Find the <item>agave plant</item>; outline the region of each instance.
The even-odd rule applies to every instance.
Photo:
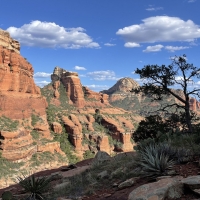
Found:
[[[152,144],[151,144],[143,148],[139,151],[139,154],[137,162],[137,166],[141,171],[141,175],[148,177],[154,178],[158,176],[167,175],[167,172],[172,169],[173,165],[175,164],[174,160],[169,157],[172,156],[165,152],[166,149],[164,147],[163,152],[160,145]]]
[[[46,177],[38,178],[37,178],[33,175],[27,178],[25,176],[17,178],[19,182],[20,185],[24,188],[26,192],[30,193],[29,197],[25,200],[44,200],[44,197],[42,193],[46,191],[48,187],[50,182],[51,182],[51,179]]]

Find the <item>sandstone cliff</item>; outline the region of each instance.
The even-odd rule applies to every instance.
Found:
[[[133,124],[135,119],[131,117],[131,113],[120,108],[114,107],[108,103],[109,97],[107,94],[95,92],[84,86],[81,83],[77,73],[68,71],[59,67],[55,67],[52,76],[51,74],[52,83],[42,89],[42,93],[47,97],[49,104],[48,113],[52,113],[52,117],[49,115],[49,121],[53,129],[56,123],[60,123],[64,125],[65,130],[68,135],[68,139],[75,149],[75,154],[82,158],[84,156],[84,152],[88,150],[92,152],[95,152],[99,150],[103,150],[109,153],[117,151],[129,151],[133,150],[133,145],[131,141],[131,138],[134,128]],[[98,117],[102,118],[99,121]],[[56,105],[57,111],[55,108]]]
[[[20,43],[17,41],[11,38],[9,33],[8,32],[1,29],[0,30],[0,46],[1,46],[7,49],[12,50],[17,53],[19,54],[20,52]]]
[[[12,161],[24,161],[31,158],[33,154],[37,153],[39,148],[36,140],[32,136],[32,131],[36,131],[40,138],[45,138],[52,141],[52,136],[50,136],[50,131],[46,116],[46,109],[48,105],[45,97],[41,96],[40,88],[35,85],[33,77],[34,70],[31,64],[24,58],[20,54],[20,43],[11,38],[8,32],[0,30],[0,141],[0,149],[2,156]],[[40,145],[40,151],[49,151],[54,152],[54,146],[56,151],[60,152],[59,143],[56,145],[51,145],[51,150],[49,145]],[[34,115],[38,119],[37,123],[33,123]],[[17,120],[19,125],[12,128],[16,123],[12,120]],[[6,131],[4,130],[6,126]]]

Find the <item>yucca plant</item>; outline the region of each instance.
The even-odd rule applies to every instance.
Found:
[[[17,178],[20,185],[24,188],[26,192],[30,193],[29,197],[25,200],[44,200],[44,197],[42,193],[44,193],[47,189],[51,180],[51,179],[46,177],[38,178],[37,178],[33,175],[27,178],[25,176]]]
[[[138,151],[138,156],[136,164],[138,169],[140,169],[141,176],[154,178],[160,176],[167,175],[167,172],[172,169],[172,168],[175,163],[174,161],[166,151],[165,147],[162,152],[162,146],[160,145],[154,144],[150,144],[144,148],[140,149],[139,153]]]

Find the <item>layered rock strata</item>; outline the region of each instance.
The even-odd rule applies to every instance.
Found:
[[[35,85],[33,77],[34,71],[32,65],[24,58],[20,54],[20,46],[19,42],[11,38],[8,32],[0,30],[0,117],[2,116],[6,117],[20,121],[21,125],[28,123],[29,129],[37,130],[43,138],[52,139],[47,121],[46,114],[46,109],[48,105],[45,97],[41,96],[40,88]],[[0,149],[2,153],[2,156],[12,161],[23,161],[29,159],[32,155],[38,151],[39,147],[37,147],[37,144],[33,145],[33,140],[29,130],[26,130],[19,125],[18,130],[14,131],[4,131],[0,130]],[[30,122],[31,122],[32,115],[36,115],[42,119],[42,123],[36,123],[33,128]],[[49,147],[44,147],[43,151],[45,150],[54,152],[55,148],[57,152],[61,152],[58,146],[51,144],[51,148],[47,145]],[[57,93],[55,96],[58,97]],[[40,144],[40,149],[42,148]]]
[[[20,52],[20,43],[18,41],[11,38],[9,32],[5,31],[1,29],[0,30],[0,46],[5,47],[7,49],[12,50],[17,53],[19,54]]]
[[[12,161],[19,161],[24,160],[22,161],[29,159],[33,154],[37,152],[37,146],[33,144],[32,136],[30,135],[30,131],[25,130],[25,129],[22,128],[18,130],[13,132],[4,131],[0,131],[0,139],[1,137],[0,144],[0,148],[2,151],[2,156]]]

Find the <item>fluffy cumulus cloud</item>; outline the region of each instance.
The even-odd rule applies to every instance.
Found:
[[[90,85],[86,85],[86,87],[90,88],[92,90],[97,91],[106,90],[110,88],[108,85],[97,85],[94,84]]]
[[[105,43],[104,45],[109,47],[116,46],[116,44],[110,43]]]
[[[22,45],[29,46],[36,46],[48,48],[64,48],[69,49],[90,48],[98,48],[100,47],[98,43],[94,42],[90,36],[85,33],[85,29],[81,27],[73,28],[65,28],[56,24],[57,23],[51,22],[42,22],[38,20],[36,20],[28,24],[24,24],[24,25],[18,28],[16,27],[9,27],[7,30],[13,38],[17,39]]]
[[[42,72],[38,72],[34,74],[34,78],[48,78],[52,75],[50,73]]]
[[[142,51],[145,52],[156,52],[161,51],[161,50],[164,46],[160,44],[152,46],[146,46],[148,47],[144,50]]]
[[[42,80],[43,81],[35,79],[35,82],[37,86],[41,87],[41,88],[50,83],[50,81]]]
[[[86,70],[86,68],[85,67],[75,66],[74,69],[77,70]]]
[[[171,52],[173,52],[179,50],[187,49],[190,47],[184,46],[165,46],[165,49]]]
[[[123,45],[128,48],[140,47],[140,44],[132,42],[127,42]]]
[[[118,80],[121,78],[117,78],[115,72],[110,70],[105,70],[107,71],[99,71],[89,72],[88,71],[87,76],[94,80],[102,81],[107,80]]]
[[[189,20],[185,21],[177,17],[161,16],[153,16],[155,17],[150,17],[143,20],[141,21],[144,22],[140,24],[136,24],[117,30],[116,34],[121,36],[124,38],[125,42],[125,46],[128,47],[126,44],[132,43],[135,45],[140,45],[140,43],[152,43],[159,42],[180,41],[186,41],[191,42],[198,38],[200,38],[200,30],[199,26],[195,24],[192,20]]]

